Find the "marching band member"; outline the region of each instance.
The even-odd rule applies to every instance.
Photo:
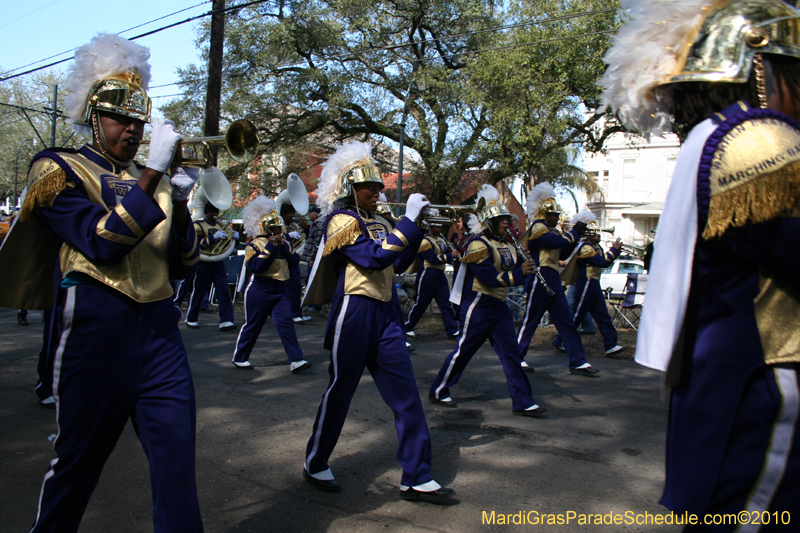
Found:
[[[180,138],[170,121],[154,121],[149,158],[145,167],[134,162],[152,106],[146,92],[150,76],[148,49],[116,35],[101,34],[75,52],[75,63],[69,68],[70,95],[64,103],[78,130],[92,133],[92,142],[76,150],[50,148],[34,156],[21,217],[20,236],[27,234],[28,253],[14,258],[22,269],[4,268],[4,285],[25,300],[27,288],[42,294],[56,271],[54,319],[57,337],[53,363],[53,384],[58,432],[53,444],[57,454],[43,480],[33,532],[77,531],[85,509],[105,463],[130,418],[150,464],[154,531],[202,531],[195,477],[195,399],[191,372],[178,326],[179,317],[173,305],[170,278],[182,278],[197,260],[197,243],[185,202],[198,177],[177,169],[172,179],[165,176]]]
[[[245,267],[249,277],[244,292],[245,320],[238,337],[233,359],[234,365],[241,368],[253,367],[248,358],[267,319],[271,314],[274,324],[290,362],[290,371],[295,374],[312,367],[311,363],[303,358],[292,317],[288,282],[292,265],[299,263],[299,257],[292,247],[291,243],[283,238],[284,220],[277,213],[274,200],[259,195],[241,211],[246,233],[255,237],[246,246]]]
[[[693,513],[699,516],[753,516],[754,522],[726,522],[720,525],[687,526],[686,531],[771,531],[792,529],[774,518],[800,513],[800,456],[798,367],[800,363],[800,300],[796,270],[800,257],[796,243],[800,219],[800,11],[780,0],[708,2],[646,2],[630,13],[605,58],[609,66],[603,79],[604,99],[631,129],[662,136],[672,125],[683,142],[661,218],[637,344],[636,362],[666,372],[666,385],[671,388],[666,457],[666,484],[661,503],[676,513]]]
[[[584,319],[587,313],[591,314],[601,333],[604,343],[605,355],[615,357],[622,353],[626,348],[617,344],[617,333],[610,318],[600,284],[600,278],[602,269],[610,266],[619,255],[623,242],[618,237],[608,252],[604,252],[600,243],[600,230],[595,221],[595,215],[586,209],[575,215],[571,221],[572,225],[579,221],[587,224],[586,231],[575,253],[574,258],[577,262],[576,297],[572,318],[576,330]],[[563,350],[561,336],[559,335],[552,341],[556,347]]]
[[[397,295],[393,280],[394,272],[403,272],[414,260],[423,233],[414,225],[422,210],[429,203],[421,194],[411,194],[406,213],[393,231],[386,222],[374,216],[380,191],[384,187],[380,172],[371,157],[371,146],[360,141],[341,145],[323,165],[317,192],[323,216],[327,215],[325,234],[317,254],[305,299],[307,303],[332,303],[325,336],[325,348],[331,350],[330,381],[322,399],[307,447],[303,476],[311,484],[322,491],[339,492],[342,486],[335,480],[328,463],[346,418],[350,403],[364,369],[368,369],[382,396],[394,413],[398,438],[398,458],[403,470],[400,489],[401,499],[438,503],[454,494],[454,490],[442,487],[431,478],[431,447],[428,429],[409,355],[405,345]]]
[[[470,360],[488,338],[502,365],[512,403],[513,415],[536,417],[542,417],[545,411],[533,399],[529,380],[521,368],[512,317],[506,301],[508,287],[522,285],[526,275],[532,272],[533,263],[524,256],[519,256],[513,246],[504,240],[511,216],[494,186],[484,184],[478,194],[479,203],[483,198],[487,203],[480,216],[485,219],[485,228],[473,214],[469,223],[472,234],[477,236],[471,239],[462,260],[463,265],[454,287],[454,298],[460,309],[459,319],[462,325],[456,348],[448,355],[430,389],[429,398],[433,403],[451,408],[457,406],[450,396],[450,388],[457,383]]]
[[[301,304],[302,284],[301,273],[299,263],[290,265],[289,274],[289,292],[293,322],[300,323],[311,320],[312,316],[303,316]],[[290,241],[294,251],[306,240],[301,228],[294,221],[296,210],[290,201],[281,204],[279,208],[280,214],[285,224],[286,233],[283,238]]]
[[[228,286],[228,275],[223,261],[200,261],[197,265],[194,281],[190,295],[185,323],[190,328],[195,329],[199,328],[198,318],[203,298],[206,291],[211,283],[215,285],[220,320],[219,331],[229,331],[235,329],[233,305],[231,299]],[[210,202],[206,202],[204,209],[204,218],[194,223],[195,229],[200,245],[201,252],[212,250],[218,240],[229,238],[226,229],[218,219],[219,209]],[[234,231],[232,239],[239,240],[239,233]]]
[[[459,255],[458,251],[451,251],[441,233],[442,223],[431,223],[430,227],[421,244],[418,253],[423,264],[423,268],[417,273],[416,298],[404,325],[406,336],[415,336],[413,329],[429,305],[435,299],[440,311],[443,324],[448,338],[456,338],[458,334],[458,326],[449,300],[450,296],[450,290],[448,281],[444,273],[446,264],[452,264]]]
[[[539,268],[542,277],[532,275],[527,278],[525,288],[527,295],[527,304],[524,318],[517,337],[523,370],[533,371],[532,367],[524,360],[536,329],[546,310],[563,339],[569,359],[569,373],[579,375],[597,377],[598,370],[592,367],[586,360],[582,343],[576,328],[573,324],[572,315],[559,275],[559,258],[565,258],[573,250],[586,227],[585,223],[577,222],[569,232],[561,233],[556,227],[559,222],[560,208],[555,200],[555,191],[549,183],[541,183],[534,187],[528,197],[526,209],[529,220],[533,220],[524,238],[527,242],[532,258]]]

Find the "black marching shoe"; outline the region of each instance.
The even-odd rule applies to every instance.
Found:
[[[569,372],[570,374],[579,375],[590,377],[599,377],[599,370],[598,370],[590,366],[585,368],[580,368],[570,369]]]
[[[453,489],[442,487],[434,491],[425,492],[416,490],[412,487],[410,487],[406,490],[401,490],[400,495],[401,499],[409,501],[418,501],[436,504],[440,504],[455,495],[455,491]]]
[[[448,398],[449,401],[441,399],[437,399],[436,397],[429,393],[429,400],[434,404],[450,408],[454,408],[457,407],[457,403],[450,398]]]
[[[335,480],[322,480],[315,478],[309,474],[305,468],[303,470],[303,475],[304,479],[317,489],[327,492],[336,493],[341,492],[341,485]]]
[[[29,324],[28,320],[27,320],[26,316],[23,315],[19,313],[17,315],[18,325],[23,326],[28,326]]]
[[[517,411],[512,411],[512,415],[518,416],[538,418],[547,418],[547,410],[543,407],[538,407],[537,409]]]

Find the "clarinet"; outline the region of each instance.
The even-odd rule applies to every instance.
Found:
[[[457,251],[457,250],[451,241],[447,240],[446,239],[446,243],[448,247],[451,251]],[[455,262],[459,262],[461,258],[460,253],[459,251],[459,256],[453,258],[454,263]]]
[[[553,298],[556,294],[551,288],[541,273],[540,268],[534,265],[534,274],[545,289],[549,298]],[[527,256],[524,249],[510,230],[507,227],[506,231],[517,251],[523,258],[526,258]]]

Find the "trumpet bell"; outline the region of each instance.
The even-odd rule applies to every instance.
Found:
[[[232,123],[228,129],[225,136],[225,145],[231,157],[238,162],[242,163],[246,163],[252,160],[256,155],[259,142],[255,125],[247,119],[241,119]]]

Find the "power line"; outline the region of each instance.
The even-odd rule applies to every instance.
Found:
[[[48,4],[39,8],[20,17],[1,26],[0,25],[0,29],[6,28],[6,27],[11,25],[35,13],[44,9],[49,6],[59,2],[61,0],[54,0]]]
[[[212,0],[205,0],[205,1],[195,5],[158,18],[122,31],[118,33],[120,35],[127,32],[163,19],[200,6],[211,1]],[[58,53],[22,66],[7,71],[6,74],[9,74],[26,67],[31,66],[68,53],[74,52],[78,48],[73,48],[73,49]]]
[[[200,15],[194,16],[181,21],[158,28],[138,35],[130,38],[131,41],[144,37],[158,33],[165,30],[191,22],[198,19],[213,15],[215,13],[220,12],[225,13],[234,10],[239,9],[253,5],[264,3],[272,0],[253,0],[253,1],[225,8],[226,9],[215,11],[209,11]],[[70,57],[57,61],[19,73],[13,75],[0,78],[0,82],[15,78],[54,66],[71,60],[73,58]],[[57,54],[51,57],[56,57],[62,54]],[[40,62],[38,61],[31,64]]]

